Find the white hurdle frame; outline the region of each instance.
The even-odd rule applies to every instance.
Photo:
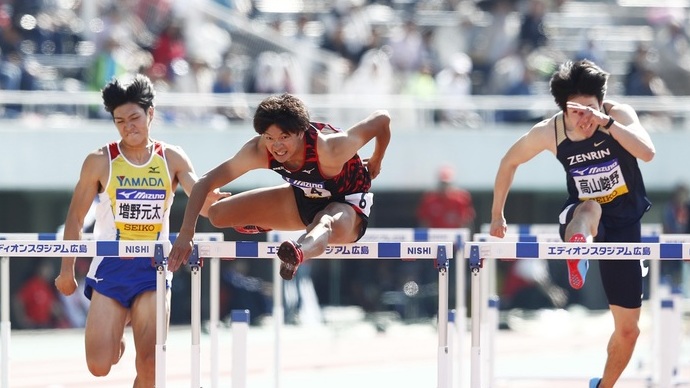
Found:
[[[165,297],[159,297],[165,294],[163,286],[167,270],[167,255],[172,244],[166,241],[93,241],[83,240],[77,241],[47,240],[0,240],[0,257],[45,257],[92,257],[96,256],[119,257],[150,257],[157,268],[157,316],[165,311]],[[447,344],[448,290],[447,268],[453,255],[453,242],[430,242],[426,243],[412,242],[384,243],[364,243],[329,245],[324,254],[313,259],[397,259],[401,258],[418,259],[435,259],[443,280],[439,285],[439,315],[442,326],[439,331],[439,343]],[[194,263],[200,258],[271,258],[276,256],[279,244],[266,242],[244,241],[221,242],[211,241],[209,242],[196,242],[189,262]],[[164,336],[157,336],[156,369],[156,387],[165,388],[165,349]],[[165,319],[157,319],[157,325],[165,324]],[[438,376],[439,384],[443,384],[444,376]],[[200,282],[195,281],[193,287],[200,288]],[[157,328],[161,333],[165,332],[165,326]],[[4,305],[7,315],[9,317],[8,305]]]
[[[51,247],[53,252],[14,252],[9,254],[0,250],[0,339],[0,388],[9,388],[10,373],[9,362],[11,334],[11,325],[9,307],[9,261],[11,257],[61,257],[65,255],[90,258],[96,256],[97,248],[93,251],[90,247],[93,243],[93,233],[83,233],[81,241],[67,241],[57,240],[63,236],[57,233],[0,233],[0,244],[32,243],[36,246],[43,246],[42,251]],[[192,386],[200,387],[200,341],[201,319],[200,315],[201,295],[201,263],[190,259],[191,273],[191,328],[192,332],[191,349]],[[153,259],[151,264],[157,267],[157,291],[165,288],[165,276],[167,269],[167,253],[178,234],[170,233],[170,241],[149,241],[140,246],[126,241],[104,242],[102,243],[118,246],[117,253],[127,251],[127,247],[145,247],[147,252],[143,253],[135,252],[133,248],[126,253],[126,257],[151,257],[151,252],[162,249],[158,254],[160,259]],[[166,301],[165,292],[157,292],[156,372],[157,386],[164,387],[167,323],[165,319],[165,309]],[[195,241],[223,241],[224,234],[219,232],[200,233],[195,234]],[[80,243],[90,241],[88,245],[89,254],[80,251],[88,248]],[[66,246],[74,247],[78,252],[64,251]],[[211,365],[217,365],[217,359],[211,358]],[[217,328],[211,328],[211,334],[217,333]],[[50,244],[54,242],[62,243],[67,245]],[[108,256],[116,256],[112,252],[108,252]],[[217,342],[210,345],[217,347]],[[162,385],[157,384],[162,380]]]
[[[660,370],[663,366],[660,360],[665,360],[669,356],[660,352],[660,344],[662,340],[662,329],[661,322],[670,323],[660,317],[669,304],[661,298],[668,298],[668,294],[663,296],[660,288],[660,260],[652,260],[649,264],[650,268],[649,293],[649,302],[651,311],[652,325],[650,370],[652,382],[657,383],[663,374]],[[497,318],[499,312],[490,310],[493,307],[498,308],[496,304],[492,304],[492,300],[499,297],[496,294],[496,267],[494,259],[490,259],[491,263],[483,268],[489,281],[481,282],[481,323],[488,330],[484,335],[487,346],[482,348],[481,352],[486,368],[484,375],[490,385],[494,383],[493,367],[495,363],[493,346],[498,323],[493,317]],[[534,230],[543,230],[542,234],[507,233],[503,238],[494,237],[487,233],[476,233],[473,237],[474,242],[561,242],[560,236],[557,232],[558,225],[538,224]],[[646,243],[690,243],[690,234],[660,234],[661,226],[657,224],[644,224],[641,242]],[[509,231],[530,229],[526,224],[521,226],[508,226]],[[677,302],[672,304],[673,310],[678,311],[681,305]],[[557,230],[555,232],[545,233],[551,229]]]
[[[439,270],[439,326],[443,325],[439,332],[439,344],[445,344],[443,351],[448,354],[447,324],[448,314],[448,282],[447,271],[449,263],[448,259],[453,259],[453,242],[359,242],[350,244],[333,244],[328,246],[325,253],[311,259],[399,259],[403,258],[416,259],[435,259]],[[254,258],[276,260],[279,242],[238,241],[236,242],[212,243],[198,243],[198,256],[203,257],[210,256],[231,259]],[[447,387],[445,374],[438,374],[439,387]],[[444,371],[448,369],[440,358],[439,363],[439,371]],[[242,386],[234,388],[246,388]]]
[[[655,261],[662,260],[690,260],[690,243],[588,243],[556,242],[471,242],[466,245],[465,254],[469,261],[472,277],[472,327],[471,388],[482,388],[482,383],[479,320],[481,319],[479,306],[481,293],[479,273],[482,259],[490,258],[494,259],[503,258],[526,259],[589,259],[626,260],[635,259]]]
[[[470,239],[471,231],[467,228],[367,228],[366,232],[358,242],[441,242],[454,241],[456,253],[454,257],[459,261],[455,264],[456,282],[456,297],[455,310],[452,323],[457,334],[457,349],[464,349],[464,335],[467,325],[467,316],[465,284],[465,276],[467,268],[464,264],[464,256],[463,251],[465,243]],[[279,388],[281,367],[280,350],[281,340],[280,336],[284,314],[282,287],[273,287],[273,319],[275,323],[274,364],[274,387]],[[446,345],[439,342],[439,368],[444,364],[448,365],[448,370],[439,370],[439,376],[448,375],[448,387],[452,386],[453,378],[453,353],[458,354],[462,352],[445,351]],[[304,231],[269,231],[266,240],[274,242],[280,242],[290,239],[296,240]],[[273,262],[273,283],[282,285],[283,280],[279,275],[280,260],[275,258]],[[463,362],[455,362],[460,382],[458,388],[462,388]],[[441,277],[439,277],[439,287],[441,287]],[[440,362],[443,358],[446,362]],[[441,322],[439,317],[439,328]],[[446,326],[450,322],[446,321]],[[454,341],[450,341],[451,346]]]

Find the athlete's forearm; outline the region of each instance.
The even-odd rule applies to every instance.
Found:
[[[491,211],[491,216],[492,220],[504,218],[504,209],[510,187],[511,187],[516,169],[508,166],[503,163],[500,164],[495,180],[493,195],[493,201]]]
[[[180,233],[193,235],[195,231],[199,215],[209,193],[210,189],[206,180],[201,177],[194,185],[191,192],[186,206],[182,224],[180,228]]]

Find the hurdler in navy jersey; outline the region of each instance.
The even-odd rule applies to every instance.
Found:
[[[650,209],[651,203],[648,198],[637,158],[628,151],[604,128],[598,127],[589,139],[574,141],[567,136],[563,114],[559,113],[554,119],[557,148],[556,156],[564,168],[567,175],[567,188],[569,196],[564,207],[588,200],[593,200],[599,203],[602,209],[601,222],[607,227],[627,226],[639,221],[645,212]]]
[[[646,195],[645,187],[637,160],[648,162],[654,158],[656,151],[651,138],[631,106],[604,99],[609,74],[589,60],[563,62],[550,78],[550,91],[561,112],[536,124],[510,147],[501,160],[495,181],[490,234],[497,237],[504,237],[507,229],[504,209],[508,193],[517,168],[543,151],[548,151],[554,154],[565,170],[568,197],[558,218],[562,240],[576,243],[609,242],[639,242],[641,238],[641,218],[651,205]],[[614,330],[607,344],[607,358],[601,378],[597,377],[590,381],[591,387],[608,388],[614,387],[631,358],[639,333],[639,323],[642,294],[642,276],[639,257],[633,257],[633,251],[630,258],[598,261],[601,281],[614,322]],[[588,266],[587,259],[565,259],[570,286],[576,290],[583,287]]]
[[[282,243],[276,253],[282,262],[280,274],[285,279],[292,279],[301,261],[323,254],[329,244],[353,243],[365,233],[374,195],[370,192],[371,180],[379,175],[383,158],[390,139],[390,117],[387,111],[375,111],[363,120],[343,132],[331,125],[311,121],[306,107],[302,101],[290,94],[269,96],[258,105],[253,121],[256,135],[243,145],[237,153],[204,175],[195,187],[188,203],[180,233],[170,253],[169,268],[175,270],[191,253],[191,243],[202,196],[211,189],[226,185],[251,170],[270,169],[280,174],[288,184],[254,189],[236,194],[213,205],[209,212],[209,218],[216,227],[232,227],[243,232],[258,232],[274,229],[287,231],[300,230],[305,232],[295,241],[288,240]],[[368,159],[362,160],[358,153],[370,140],[375,140],[374,151]]]

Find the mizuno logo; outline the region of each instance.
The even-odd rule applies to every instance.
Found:
[[[573,169],[572,171],[573,173],[581,176],[585,174],[584,173],[589,169],[585,168],[587,169],[577,170],[579,169]]]
[[[307,174],[311,174],[312,170],[313,172],[315,168],[310,168],[312,169],[308,169],[302,170],[302,172]]]
[[[119,193],[120,195],[128,199],[130,199],[130,196],[133,194],[137,193],[137,191],[125,192],[124,191]]]
[[[94,278],[94,280],[96,283],[100,283],[98,282],[105,280],[102,278]]]
[[[160,166],[150,166],[149,169],[149,173],[155,174],[159,174],[161,172],[158,170]]]
[[[599,146],[605,142],[605,140],[601,140],[603,141],[596,142],[594,143],[594,147],[598,147]]]

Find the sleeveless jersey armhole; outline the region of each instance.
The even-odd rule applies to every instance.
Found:
[[[554,121],[556,141],[557,146],[561,144],[567,137],[565,131],[565,121],[563,113],[559,113],[559,114],[555,116]]]

